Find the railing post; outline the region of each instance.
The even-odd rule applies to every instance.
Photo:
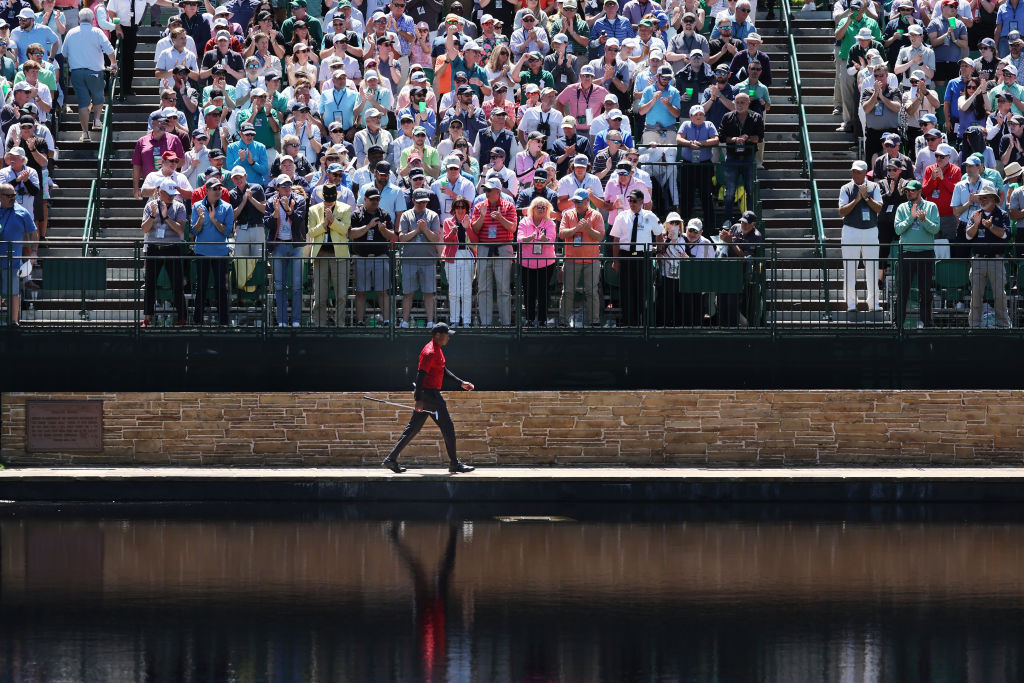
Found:
[[[641,295],[640,299],[641,313],[641,321],[643,328],[644,339],[648,340],[650,336],[650,315],[653,290],[651,252],[649,249],[645,249],[643,259],[643,276],[641,279]]]
[[[261,246],[261,250],[260,257],[262,261],[265,275],[263,285],[264,290],[262,299],[263,305],[261,327],[261,334],[264,339],[268,339],[271,333],[270,325],[271,315],[270,301],[273,290],[273,282],[271,270],[270,253],[269,244],[264,240]]]
[[[771,250],[771,265],[770,269],[771,275],[771,293],[770,297],[771,303],[769,310],[772,319],[770,328],[773,341],[777,339],[778,324],[778,245],[772,245]]]
[[[897,252],[897,256],[893,289],[893,293],[897,302],[895,320],[897,339],[903,341],[905,334],[904,324],[907,313],[907,300],[909,297],[909,287],[906,298],[903,295],[903,289],[901,284],[905,276],[903,270],[905,266],[902,244],[898,243],[895,246]],[[925,293],[919,293],[919,299],[924,296]],[[890,296],[890,301],[894,297]]]
[[[516,328],[516,338],[521,340],[523,331],[525,314],[524,307],[525,300],[524,283],[522,268],[522,252],[517,245],[513,244],[512,270],[514,271],[509,281],[515,284],[515,288],[516,296],[511,297],[511,313],[513,317],[513,324]]]
[[[399,247],[397,243],[389,247],[387,254],[389,262],[389,280],[388,284],[389,298],[387,314],[389,322],[388,336],[389,340],[394,340],[396,336],[397,318],[396,314],[398,309],[397,300],[397,268],[398,258],[397,251]],[[384,308],[381,302],[378,303],[384,315]]]

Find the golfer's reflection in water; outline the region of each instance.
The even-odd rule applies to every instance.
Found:
[[[414,606],[418,635],[418,644],[421,655],[423,681],[444,680],[444,662],[446,647],[446,615],[448,591],[455,560],[456,544],[460,527],[456,525],[450,525],[446,547],[438,565],[432,576],[427,574],[421,562],[398,536],[398,524],[391,524],[389,535],[398,555],[410,573],[414,584]]]

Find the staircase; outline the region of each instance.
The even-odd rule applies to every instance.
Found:
[[[757,171],[760,196],[761,229],[767,241],[779,244],[781,248],[780,255],[789,258],[813,256],[813,250],[805,246],[815,240],[812,215],[808,208],[810,189],[808,179],[802,175],[803,165],[800,155],[800,129],[794,87],[789,78],[788,40],[781,20],[768,21],[762,17],[756,23],[758,31],[764,40],[762,49],[770,58],[773,81],[770,90],[773,105],[765,120],[765,168]],[[784,246],[786,241],[795,241],[805,244],[802,248]],[[802,35],[797,44],[799,50],[803,40]]]
[[[829,256],[838,256],[838,242],[841,236],[841,222],[838,212],[838,199],[841,186],[850,181],[850,165],[857,157],[855,140],[851,135],[834,130],[843,122],[841,116],[833,116],[834,51],[833,24],[830,12],[826,11],[796,13],[797,25],[801,28],[802,36],[798,45],[800,74],[803,85],[802,93],[807,117],[816,178],[820,195],[821,207],[826,239],[831,244]]]
[[[63,107],[52,112],[57,119],[56,152],[52,169],[53,180],[59,186],[52,190],[49,202],[46,242],[40,249],[39,260],[33,270],[32,280],[26,283],[21,315],[22,324],[28,326],[37,323],[51,324],[65,322],[77,324],[81,322],[82,299],[80,290],[59,289],[60,282],[66,282],[66,275],[50,259],[71,259],[81,255],[84,218],[89,199],[90,187],[95,175],[100,133],[92,130],[90,142],[80,142],[81,132],[75,95],[70,85],[65,90]]]
[[[854,325],[873,326],[890,323],[891,318],[889,312],[847,314],[842,294],[842,264],[840,258],[841,221],[838,212],[839,189],[850,180],[850,165],[857,157],[856,141],[851,135],[835,131],[842,121],[841,116],[833,116],[834,50],[834,31],[831,13],[827,11],[794,12],[793,28],[797,36],[798,64],[802,87],[801,92],[807,122],[826,244],[826,255],[829,259],[827,272],[822,269],[820,259],[799,267],[783,279],[791,283],[782,285],[787,290],[782,297],[789,312],[784,318],[806,324],[826,321],[844,326]],[[865,283],[860,269],[858,287],[863,294]],[[826,289],[828,294],[827,304],[824,295]]]
[[[158,80],[154,71],[156,45],[161,28],[141,27],[139,31],[133,87],[136,95],[124,101],[115,100],[111,121],[113,129],[111,143],[108,149],[107,174],[101,189],[99,232],[90,244],[98,256],[107,262],[107,289],[103,297],[90,302],[90,321],[99,324],[134,324],[136,320],[135,302],[142,275],[131,241],[142,239],[140,224],[144,203],[132,197],[132,172],[131,159],[137,140],[146,133],[148,115],[159,106]]]

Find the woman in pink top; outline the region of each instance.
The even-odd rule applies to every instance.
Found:
[[[94,15],[91,24],[95,27],[100,28],[109,40],[110,36],[110,31],[115,29],[116,25],[112,23],[111,18],[105,4],[102,0],[96,0],[95,2],[89,3],[85,6],[93,11]]]
[[[554,270],[555,256],[556,225],[550,217],[552,206],[545,198],[537,197],[531,203],[526,215],[519,224],[517,236],[521,251],[521,272],[525,304],[525,325],[529,327],[539,323],[540,327],[546,325],[549,299],[548,285]]]
[[[475,250],[470,242],[470,229],[469,202],[465,197],[457,196],[452,205],[453,215],[444,221],[442,233],[444,241],[443,256],[448,288],[449,314],[449,326],[470,327],[472,314],[472,285],[475,260]]]
[[[549,156],[542,148],[545,136],[535,130],[529,134],[526,149],[516,155],[514,168],[520,187],[529,187],[532,181],[535,170],[541,167],[549,160]]]

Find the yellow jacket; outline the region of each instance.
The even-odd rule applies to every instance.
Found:
[[[330,226],[331,240],[334,247],[334,257],[349,257],[348,236],[351,219],[351,206],[342,202],[336,202],[333,209],[334,221]],[[321,203],[309,208],[308,219],[308,239],[312,243],[311,254],[313,258],[317,257],[326,238],[326,228],[324,218],[325,204]]]

